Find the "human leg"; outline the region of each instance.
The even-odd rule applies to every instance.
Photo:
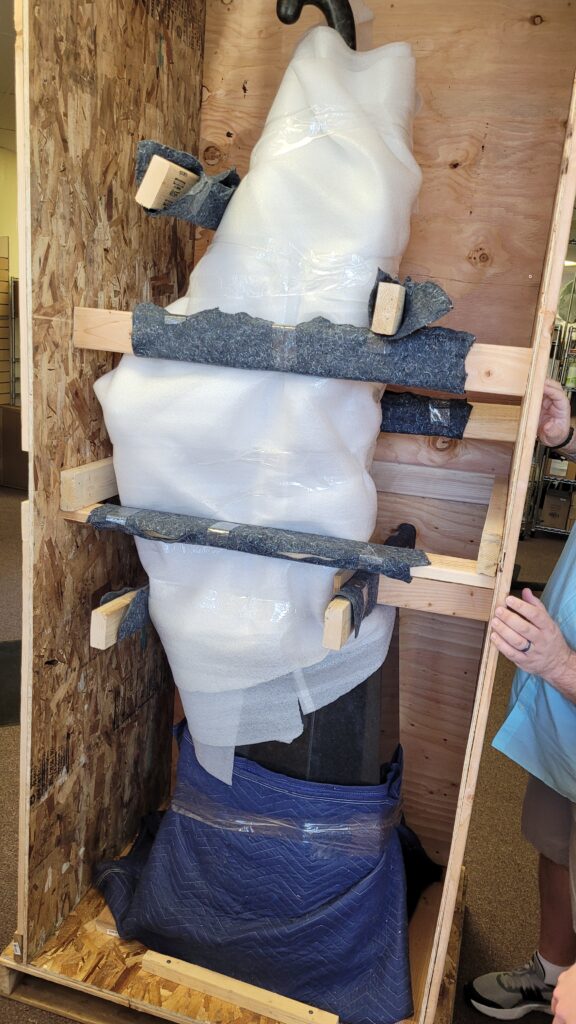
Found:
[[[530,777],[527,787],[522,816],[522,831],[524,836],[540,853],[539,886],[541,905],[541,920],[539,949],[525,965],[514,970],[483,975],[466,985],[465,994],[469,1002],[484,1015],[501,1020],[516,1020],[535,1009],[550,1013],[551,996],[560,972],[576,958],[576,937],[573,930],[570,902],[570,877],[569,866],[571,834],[576,842],[576,826],[573,822],[573,808],[569,801],[537,780]],[[573,856],[576,880],[576,849]],[[573,902],[576,908],[576,893]]]

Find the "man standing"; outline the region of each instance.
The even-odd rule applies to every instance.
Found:
[[[469,983],[464,991],[469,1002],[483,1014],[501,1020],[515,1020],[536,1009],[552,1014],[552,997],[560,974],[576,961],[576,529],[572,532],[540,602],[527,587],[520,598],[509,596],[490,624],[491,639],[497,649],[517,666],[508,715],[494,741],[494,746],[530,772],[523,809],[522,832],[539,852],[540,931],[538,948],[526,964],[517,969],[484,975]],[[576,439],[570,424],[570,404],[559,382],[546,381],[538,431],[539,441],[576,462]]]

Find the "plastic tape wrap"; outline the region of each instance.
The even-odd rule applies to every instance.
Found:
[[[358,810],[343,819],[342,812],[348,809],[346,800],[331,802],[332,818],[324,813],[321,821],[314,818],[305,819],[298,816],[272,817],[260,814],[254,810],[247,816],[241,816],[233,806],[227,807],[222,800],[218,801],[211,800],[209,794],[193,791],[185,784],[178,782],[171,803],[172,810],[211,827],[248,835],[290,840],[327,848],[344,850],[357,855],[375,854],[385,848],[393,831],[401,823],[402,809],[400,802],[395,806],[393,813],[381,819],[372,813],[364,814]],[[311,800],[309,809],[313,814],[314,804]]]

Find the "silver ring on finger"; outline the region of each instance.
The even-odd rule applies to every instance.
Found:
[[[530,640],[527,640],[526,645],[525,647],[521,648],[519,652],[525,654],[529,652],[531,648],[532,644]]]

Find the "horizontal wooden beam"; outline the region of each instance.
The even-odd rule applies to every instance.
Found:
[[[435,580],[413,578],[410,584],[384,577],[380,577],[378,593],[378,604],[454,617],[486,622],[490,617],[493,593],[489,588]],[[353,634],[352,605],[346,597],[335,597],[329,603],[325,611],[323,638],[323,647],[330,650],[340,650]]]
[[[530,350],[511,346],[479,344],[475,342],[466,358],[467,390],[476,393],[522,397],[525,390],[531,355]],[[128,312],[84,307],[74,307],[74,344],[76,348],[131,354],[132,313]]]
[[[406,465],[390,462],[373,461],[371,474],[378,491],[427,498],[439,498],[445,500],[458,501],[488,505],[492,493],[493,478],[490,474],[476,473],[457,470],[442,470],[434,466]]]
[[[287,1024],[338,1024],[339,1018],[334,1014],[201,967],[148,950],[141,960],[142,971],[189,988],[195,991],[215,996],[224,1001],[268,1018]]]
[[[104,501],[116,495],[118,491],[112,458],[110,457],[83,465],[63,470],[60,475],[60,510],[71,511],[83,507],[90,503]]]
[[[499,441],[514,443],[517,436],[521,410],[520,406],[485,403],[472,403],[472,410],[463,435],[464,440]]]
[[[430,564],[423,566],[411,566],[411,579],[417,578],[449,583],[457,583],[468,586],[491,590],[494,586],[493,578],[477,573],[475,560],[466,559],[425,552]],[[72,511],[63,511],[62,515],[65,520],[84,524],[88,522],[88,518],[93,509],[98,507],[99,502],[84,508]]]
[[[417,578],[455,584],[490,590],[494,589],[494,579],[485,575],[478,573],[475,561],[468,559],[442,555],[426,552],[430,565],[411,567],[411,574],[412,580]],[[411,583],[404,585],[411,586]]]
[[[139,590],[135,589],[100,606],[92,611],[90,625],[90,646],[95,649],[106,650],[117,642],[119,629],[126,610],[137,595]]]

